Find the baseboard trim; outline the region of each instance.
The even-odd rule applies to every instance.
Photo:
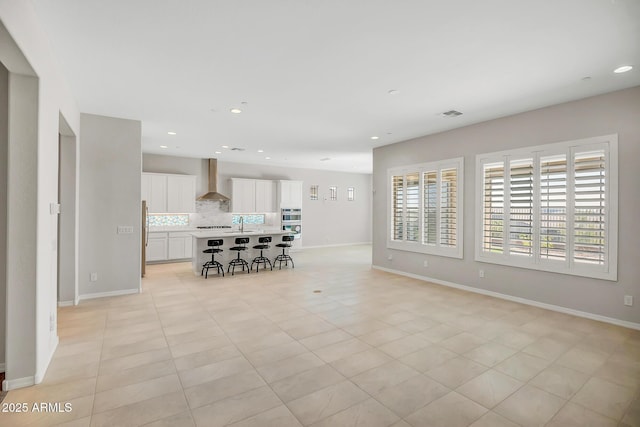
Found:
[[[97,293],[84,294],[79,296],[79,301],[101,298],[127,295],[136,294],[140,293],[139,289],[129,289],[125,290],[113,291]]]
[[[373,243],[371,242],[356,242],[354,243],[349,243],[333,244],[323,245],[307,246],[303,246],[302,249],[311,249],[321,248],[342,247],[348,246],[365,245],[370,245]]]
[[[58,307],[67,307],[75,305],[73,300],[71,301],[59,301],[58,303]]]
[[[372,265],[373,269],[433,283],[488,296],[532,306],[575,316],[603,322],[636,330],[640,330],[640,323],[631,322],[564,307],[513,296],[483,289],[468,286],[442,280],[378,266]]]
[[[10,380],[4,380],[2,384],[2,391],[8,391],[35,385],[34,378],[33,376]]]

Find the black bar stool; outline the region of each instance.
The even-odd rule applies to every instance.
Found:
[[[238,245],[230,248],[231,251],[237,251],[238,253],[237,258],[233,259],[229,264],[227,272],[231,269],[232,276],[234,273],[236,266],[242,266],[242,271],[244,271],[245,265],[247,269],[247,273],[250,273],[250,269],[248,264],[246,260],[240,258],[240,252],[248,249],[246,245],[249,241],[248,237],[235,238],[235,244]]]
[[[205,274],[205,279],[208,278],[208,270],[211,268],[216,268],[218,274],[221,272],[224,278],[224,267],[219,262],[215,260],[215,254],[218,253],[223,252],[223,250],[218,248],[223,244],[223,239],[218,239],[216,240],[208,240],[207,245],[209,248],[204,250],[203,253],[211,253],[211,260],[204,263],[201,275]]]
[[[282,243],[277,244],[274,246],[282,248],[282,254],[279,254],[274,260],[274,264],[279,261],[279,269],[281,269],[282,262],[285,262],[285,266],[287,266],[289,261],[291,262],[293,268],[295,268],[293,260],[290,255],[285,252],[287,248],[291,248],[292,244],[291,243],[294,239],[294,237],[290,235],[282,235]]]
[[[269,259],[263,256],[263,250],[270,248],[269,244],[273,239],[269,236],[266,237],[259,237],[258,241],[260,241],[258,245],[253,246],[253,249],[260,249],[260,256],[254,258],[251,265],[251,270],[256,263],[256,273],[258,272],[260,263],[264,265],[265,270],[268,263],[272,271],[273,267]]]

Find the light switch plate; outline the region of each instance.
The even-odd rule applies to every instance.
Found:
[[[118,226],[117,229],[117,234],[132,234],[133,232],[133,226]]]

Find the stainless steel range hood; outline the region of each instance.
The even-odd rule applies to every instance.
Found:
[[[213,158],[209,158],[209,184],[207,193],[197,198],[197,200],[229,201],[230,199],[226,196],[217,192],[217,159]]]

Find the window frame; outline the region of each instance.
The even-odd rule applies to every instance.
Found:
[[[387,227],[386,232],[387,248],[412,252],[463,259],[463,240],[464,186],[464,157],[458,157],[444,160],[390,168],[387,171]],[[415,173],[419,173],[418,232],[418,241],[405,240],[407,236],[406,228],[407,216],[405,191],[403,191],[403,240],[393,239],[393,177],[402,175],[404,177]],[[456,209],[455,216],[456,221],[455,232],[455,246],[444,246],[440,238],[440,233],[444,216],[441,208],[442,170],[456,169],[455,205]],[[436,238],[434,244],[424,244],[425,212],[425,193],[424,180],[425,172],[436,172],[437,179],[435,199],[437,200],[436,219]]]
[[[476,155],[475,188],[475,260],[481,262],[613,281],[617,281],[618,213],[618,134],[594,137]],[[581,263],[574,260],[574,240],[575,236],[574,219],[578,215],[575,211],[575,175],[574,162],[576,154],[584,153],[602,149],[604,153],[604,241],[604,264],[595,264]],[[547,158],[565,155],[566,168],[565,187],[565,246],[564,259],[552,259],[541,255],[542,223],[541,207],[544,202],[541,192],[541,158]],[[531,256],[526,256],[510,253],[509,210],[508,196],[506,191],[510,176],[507,175],[511,161],[527,158],[533,158],[533,233],[531,241],[533,252]],[[503,181],[505,186],[502,231],[502,252],[489,252],[484,249],[484,200],[484,165],[503,162]]]

